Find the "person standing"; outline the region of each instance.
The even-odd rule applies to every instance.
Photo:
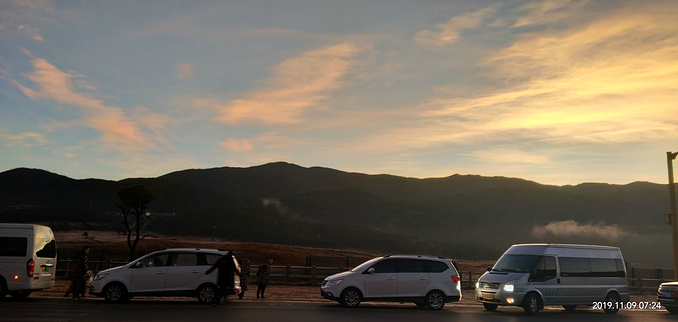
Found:
[[[273,263],[273,259],[270,258],[267,263],[262,264],[258,269],[257,274],[258,279],[257,298],[265,298],[264,292],[268,283],[270,278],[270,274],[271,266]]]
[[[71,275],[72,279],[71,286],[73,295],[73,299],[78,300],[81,296],[84,297],[87,279],[88,263],[88,254],[90,249],[88,246],[84,246],[83,248],[77,251],[71,264]]]
[[[250,263],[248,259],[244,259],[241,266],[241,270],[239,275],[240,277],[240,281],[241,291],[239,295],[238,295],[240,300],[242,300],[246,291],[248,290],[248,278],[250,275]]]
[[[214,300],[214,307],[217,308],[221,306],[221,299],[225,296],[227,291],[234,289],[234,274],[239,274],[239,268],[236,266],[232,252],[228,252],[220,258],[215,264],[205,271],[206,275],[217,269],[218,269],[218,279],[217,277],[218,290]]]

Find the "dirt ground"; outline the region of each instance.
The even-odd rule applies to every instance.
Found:
[[[190,237],[173,237],[154,235],[140,240],[136,250],[137,254],[170,248],[206,248],[228,250],[234,251],[238,259],[248,258],[253,265],[263,263],[269,258],[275,258],[275,265],[284,265],[301,266],[305,265],[308,256],[327,257],[347,257],[372,258],[385,254],[373,253],[360,250],[346,249],[335,249],[280,245],[249,242],[237,242]],[[90,260],[96,260],[102,250],[108,254],[115,252],[127,254],[129,250],[125,235],[107,231],[71,231],[67,232],[56,232],[55,236],[59,249],[78,249],[86,245],[90,247]],[[459,272],[468,272],[481,273],[494,264],[494,260],[482,261],[474,261],[452,258]],[[126,258],[113,258],[113,260],[126,260]]]

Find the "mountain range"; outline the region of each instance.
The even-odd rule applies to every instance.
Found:
[[[74,228],[120,230],[122,226],[116,205],[118,188],[134,184],[142,184],[153,192],[155,198],[148,206],[147,232],[176,236],[213,236],[229,240],[321,247],[360,249],[386,253],[408,253],[431,254],[463,259],[496,259],[508,246],[518,243],[544,242],[612,245],[621,247],[627,262],[656,267],[672,267],[670,227],[662,221],[669,208],[668,186],[645,182],[616,185],[601,183],[588,183],[571,186],[551,186],[516,178],[456,174],[447,177],[422,179],[346,172],[320,167],[305,168],[284,161],[246,168],[227,167],[178,171],[154,178],[129,178],[117,181],[94,179],[79,180],[38,169],[17,168],[0,173],[0,222],[31,222],[49,224],[56,230]]]

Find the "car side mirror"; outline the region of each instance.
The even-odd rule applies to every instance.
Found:
[[[369,268],[366,272],[366,273],[371,274],[372,274],[376,271],[374,267]]]
[[[142,266],[142,262],[140,261],[139,261],[135,263],[132,267],[136,268],[140,268]]]

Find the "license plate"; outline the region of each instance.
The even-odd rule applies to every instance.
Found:
[[[49,270],[49,267],[42,267],[42,272],[49,272],[50,268]]]
[[[672,298],[672,293],[663,293],[662,292],[661,297],[666,298]]]
[[[488,300],[494,300],[494,294],[492,294],[484,293],[483,295],[483,299]]]

